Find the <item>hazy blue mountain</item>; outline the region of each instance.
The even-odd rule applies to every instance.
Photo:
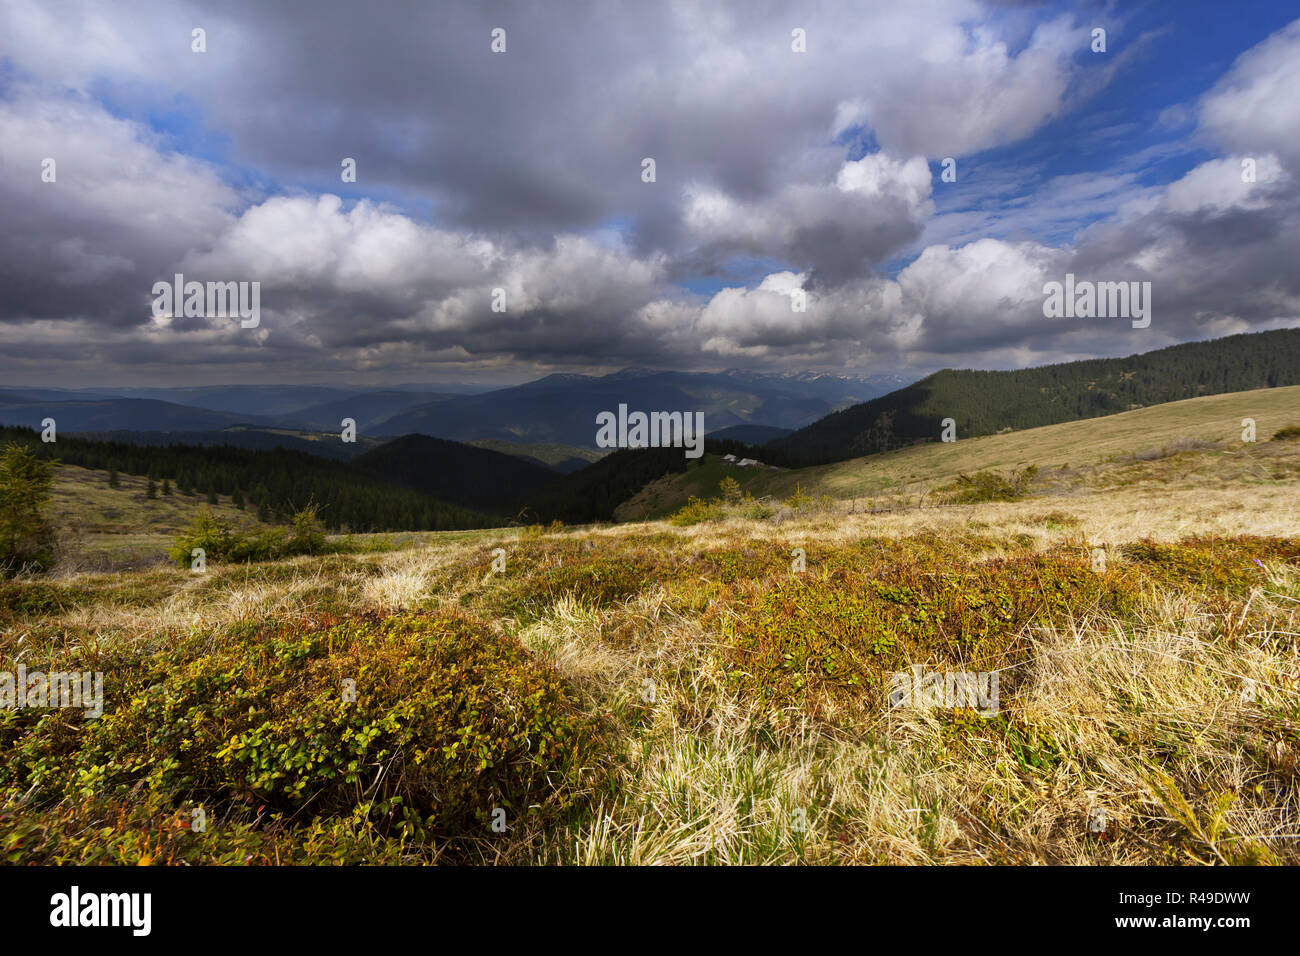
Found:
[[[794,391],[827,400],[836,408],[849,406],[889,393],[914,381],[925,372],[906,375],[886,374],[860,378],[813,372],[783,373],[752,372],[743,370],[728,370],[724,375],[736,381],[752,383],[773,388]]]
[[[796,430],[837,410],[889,391],[893,383],[829,375],[753,373],[737,370],[711,374],[626,368],[610,375],[553,374],[522,385],[483,391],[465,385],[420,389],[406,384],[380,389],[308,385],[223,386],[77,390],[22,388],[0,390],[0,423],[37,427],[44,417],[54,417],[61,429],[79,432],[186,432],[185,442],[262,448],[276,439],[257,434],[213,435],[238,424],[254,429],[337,432],[344,417],[356,420],[359,438],[384,439],[415,433],[465,442],[487,440],[594,448],[596,414],[626,404],[630,410],[704,412],[706,431],[712,434],[739,424]],[[567,471],[581,466],[576,459],[559,466]],[[552,468],[560,463],[541,457]],[[298,447],[286,439],[282,447]]]
[[[124,430],[151,431],[211,431],[242,423],[270,425],[275,423],[274,419],[226,412],[149,399],[117,398],[112,399],[16,402],[0,395],[0,424],[21,426],[40,429],[43,418],[53,417],[60,431],[73,432]]]
[[[337,430],[343,418],[353,418],[360,432],[370,432],[376,424],[413,407],[454,397],[443,393],[396,391],[376,391],[352,394],[287,412],[284,417],[305,427]]]
[[[296,410],[358,394],[364,390],[346,387],[302,385],[227,385],[222,386],[151,388],[115,388],[98,390],[115,397],[150,399],[230,413],[245,419],[249,416],[259,416],[267,419],[285,415]]]
[[[23,386],[15,388],[0,388],[0,404],[33,404],[41,402],[84,401],[108,400],[119,396],[103,391],[85,391],[70,389],[56,389]]]
[[[871,397],[889,390],[889,386],[830,376],[781,376],[732,372],[696,373],[627,369],[601,377],[566,374],[551,375],[530,383],[472,396],[460,396],[420,405],[373,424],[372,431],[391,434],[417,433],[464,441],[495,439],[523,442],[554,442],[589,447],[594,446],[596,414],[626,404],[630,410],[704,412],[706,431],[753,423],[791,430],[821,418],[846,403],[853,404],[856,395]]]

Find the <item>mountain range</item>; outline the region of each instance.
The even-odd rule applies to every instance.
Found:
[[[38,388],[0,389],[0,423],[39,429],[42,418],[56,418],[60,442],[42,452],[65,457],[73,451],[86,465],[165,477],[204,493],[255,492],[259,472],[268,469],[279,477],[256,497],[276,509],[296,502],[344,497],[333,513],[334,525],[394,529],[412,521],[422,527],[462,527],[524,515],[530,520],[610,520],[616,508],[652,480],[692,467],[677,448],[623,449],[610,454],[591,449],[596,413],[623,405],[646,411],[704,411],[710,455],[728,452],[783,469],[844,460],[938,439],[945,428],[958,439],[1094,417],[1193,397],[1300,384],[1300,329],[1285,329],[1180,345],[1123,358],[1087,360],[1012,371],[943,370],[881,395],[891,382],[815,375],[765,375],[741,372],[691,373],[630,369],[604,376],[551,375],[528,384],[476,392],[423,391],[406,387],[369,391],[299,386],[164,390],[158,393],[209,407],[99,389],[80,392]],[[357,420],[357,441],[344,443],[337,428],[344,417]],[[385,504],[397,488],[406,496]]]
[[[596,414],[626,404],[634,410],[703,411],[708,432],[746,424],[793,430],[834,411],[888,392],[906,382],[891,376],[867,379],[811,374],[776,375],[735,370],[713,373],[626,369],[604,376],[557,374],[508,388],[468,391],[466,386],[434,386],[422,391],[411,387],[368,390],[319,386],[226,386],[201,388],[60,390],[20,388],[0,389],[0,424],[39,428],[44,418],[53,418],[64,432],[217,432],[241,425],[240,433],[224,435],[218,443],[239,445],[258,440],[246,427],[337,433],[344,418],[355,421],[359,438],[385,439],[414,433],[464,442],[491,440],[519,443],[551,443],[594,448]]]

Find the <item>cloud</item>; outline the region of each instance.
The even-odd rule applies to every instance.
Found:
[[[910,354],[941,355],[963,350],[996,350],[1067,330],[1044,328],[1042,285],[1064,258],[1055,250],[1033,243],[1012,243],[987,238],[958,248],[932,245],[894,279],[873,278],[808,291],[806,312],[793,311],[792,292],[807,285],[807,276],[789,273],[770,274],[754,289],[727,289],[717,293],[703,310],[698,328],[706,349],[719,355],[755,358],[794,349],[800,357],[837,365],[847,355],[901,356]]]
[[[1229,152],[1244,155],[1273,154],[1280,157],[1292,174],[1300,177],[1300,98],[1295,94],[1300,87],[1300,20],[1296,20],[1239,57],[1228,72],[1201,101],[1199,112],[1200,123]]]
[[[932,214],[930,171],[922,156],[900,161],[878,152],[843,164],[832,182],[818,185],[793,184],[761,202],[742,203],[716,189],[693,186],[686,190],[684,217],[687,237],[694,243],[693,255],[708,262],[740,255],[769,258],[814,270],[823,280],[840,281],[861,275],[870,263],[879,261],[919,235],[925,218]]]
[[[1185,216],[1205,213],[1220,215],[1236,210],[1248,211],[1265,209],[1278,198],[1290,179],[1275,156],[1270,154],[1254,158],[1236,156],[1207,162],[1196,167],[1166,188],[1163,195],[1162,206],[1172,214]],[[1253,180],[1247,181],[1248,165],[1253,166]]]
[[[897,354],[914,340],[919,317],[904,313],[898,284],[890,280],[871,278],[828,287],[810,288],[808,275],[785,272],[768,275],[754,289],[730,288],[718,291],[700,312],[694,331],[703,352],[726,362],[778,359],[782,363],[808,363],[828,367],[849,367],[873,353]],[[803,311],[797,311],[794,296],[799,289],[806,295]]]
[[[640,259],[628,253],[616,236],[597,237],[561,234],[547,247],[505,244],[492,239],[417,223],[394,208],[362,201],[347,209],[339,196],[273,198],[248,210],[208,251],[187,257],[181,265],[188,277],[261,282],[264,325],[272,331],[272,345],[285,337],[329,348],[371,348],[396,340],[415,350],[459,349],[461,355],[508,354],[524,357],[631,352],[645,346],[627,343],[640,335],[635,321],[624,321],[657,295],[664,267],[661,258]],[[493,310],[495,296],[505,309]]]
[[[144,293],[155,278],[166,273],[181,251],[208,244],[228,229],[243,198],[206,163],[166,150],[149,131],[135,122],[110,116],[105,110],[75,94],[56,95],[21,86],[12,97],[0,100],[0,139],[4,144],[4,174],[0,179],[0,202],[5,227],[0,231],[0,282],[6,291],[0,321],[94,315],[106,324],[128,325],[146,320]],[[41,178],[47,160],[52,160],[53,182]]]
[[[1059,17],[1036,28],[1023,50],[1013,55],[1005,41],[988,28],[970,29],[958,22],[930,22],[920,17],[895,26],[903,32],[893,34],[882,52],[889,66],[872,79],[870,94],[838,102],[835,121],[836,133],[859,123],[869,124],[882,146],[899,152],[956,157],[1023,139],[1065,110],[1071,86],[1079,80],[1080,70],[1070,56],[1087,48],[1088,31]],[[920,54],[915,59],[901,52],[903,48]]]
[[[840,0],[793,9],[774,1],[733,0],[700,12],[693,4],[649,5],[623,0],[582,7],[560,17],[543,5],[374,5],[359,31],[355,3],[324,0],[305,7],[238,0],[219,5],[151,0],[110,11],[92,0],[74,0],[53,11],[36,0],[13,0],[0,15],[0,55],[53,87],[108,90],[115,101],[144,113],[174,110],[179,102],[227,138],[232,159],[304,185],[335,181],[342,157],[358,159],[359,190],[383,188],[434,204],[439,219],[473,229],[570,230],[596,227],[613,214],[638,221],[647,242],[673,233],[655,222],[665,190],[647,189],[638,177],[642,157],[657,159],[661,184],[677,195],[690,183],[704,183],[744,202],[770,198],[793,182],[816,183],[841,159],[824,149],[849,121],[870,123],[881,146],[894,155],[958,155],[1028,135],[1069,106],[1071,82],[1082,72],[1068,54],[1082,48],[1083,35],[1061,17],[1037,28],[1022,49],[1013,51],[974,0],[922,0],[895,8]],[[207,53],[190,52],[190,30],[207,29]],[[507,29],[507,52],[489,51],[490,30]],[[807,53],[793,53],[790,33],[796,27],[807,31]]]
[[[1037,10],[991,10],[970,0],[922,0],[904,5],[742,3],[650,5],[614,0],[561,17],[545,6],[469,4],[367,7],[362,31],[355,4],[224,4],[143,2],[128,7],[15,0],[0,7],[0,130],[5,174],[0,183],[0,330],[8,372],[31,374],[45,366],[165,375],[190,366],[218,374],[421,376],[433,369],[736,363],[778,367],[1014,363],[1149,349],[1177,340],[1292,322],[1300,310],[1297,103],[1300,21],[1243,54],[1201,101],[1163,109],[1165,136],[1186,135],[1189,116],[1218,152],[1165,185],[1167,161],[1188,155],[1184,141],[1124,151],[1134,126],[1095,114],[1086,133],[1119,156],[1111,164],[1054,171],[1032,155],[983,154],[959,163],[967,204],[937,212],[930,162],[1024,142],[1101,90],[1118,67],[1086,57],[1087,25]],[[1041,317],[1042,283],[1065,273],[1154,283],[1154,325],[1139,339],[1126,328],[1049,322]],[[255,331],[221,319],[153,321],[148,306],[152,284],[179,271],[194,279],[261,281],[263,324]],[[762,271],[698,294],[695,280]],[[341,158],[357,159],[358,184],[339,181]],[[190,29],[206,28],[208,53],[190,52]],[[492,27],[507,29],[507,53],[490,52]],[[58,160],[57,183],[40,182],[42,158]],[[657,182],[641,181],[641,160],[656,159]],[[806,30],[807,53],[791,50],[791,29]],[[1244,158],[1256,160],[1256,183],[1241,180]],[[492,310],[493,289],[505,290],[506,311]],[[796,290],[808,296],[804,313],[790,307]]]
[[[1001,345],[1014,338],[1022,340],[1037,337],[1043,333],[1042,286],[1064,258],[1056,251],[1032,242],[1012,243],[984,238],[957,248],[934,246],[927,248],[916,260],[899,273],[898,280],[906,307],[924,316],[924,343],[932,352],[946,349],[965,350]]]

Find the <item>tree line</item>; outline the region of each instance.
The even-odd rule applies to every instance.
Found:
[[[9,441],[27,448],[39,460],[53,460],[90,469],[146,477],[156,492],[172,489],[183,495],[230,496],[235,505],[251,509],[262,522],[284,522],[312,503],[319,507],[320,521],[331,531],[452,530],[498,526],[502,520],[425,496],[417,491],[356,471],[347,464],[285,449],[251,450],[225,446],[194,446],[177,444],[147,446],[65,437],[45,444],[34,429],[0,426],[0,446]]]
[[[666,475],[682,473],[705,460],[686,458],[682,448],[656,448],[620,449],[581,469],[548,484],[526,496],[520,504],[522,518],[539,521],[559,520],[569,524],[612,520],[617,507],[640,491],[645,485]],[[731,454],[783,467],[793,464],[795,458],[786,452],[766,446],[756,446],[733,440],[705,439],[704,448],[706,454],[720,455]]]
[[[1012,371],[944,370],[888,395],[837,412],[770,444],[806,464],[844,460],[939,438],[944,418],[952,418],[959,439],[1107,415],[1136,408],[1208,395],[1300,384],[1300,329],[1285,329],[1180,345],[1124,358],[1087,360]]]

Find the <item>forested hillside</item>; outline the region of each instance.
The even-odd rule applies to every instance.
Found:
[[[583,523],[612,519],[614,509],[646,484],[670,473],[685,471],[690,462],[679,448],[658,448],[654,449],[621,449],[582,469],[535,491],[520,505],[522,513],[534,521],[549,521],[557,519],[569,523]]]
[[[179,490],[230,496],[237,505],[245,504],[265,520],[284,518],[312,501],[320,507],[319,517],[330,530],[376,531],[397,530],[448,530],[496,526],[500,521],[359,471],[343,463],[283,449],[253,451],[229,447],[145,446],[64,437],[53,443],[43,443],[37,433],[27,428],[0,427],[0,446],[12,440],[31,447],[40,457],[88,468],[145,476],[157,483],[160,494],[164,480]]]
[[[704,459],[687,459],[682,448],[644,448],[619,450],[576,472],[540,488],[526,498],[521,507],[532,520],[561,520],[567,523],[578,523],[613,520],[615,509],[633,496],[646,485],[668,474],[680,473],[702,464]],[[792,463],[790,456],[782,451],[737,442],[706,439],[703,447],[708,454],[722,455],[730,453],[740,458],[749,457],[775,466],[786,466]]]
[[[358,458],[355,463],[356,468],[380,478],[396,482],[432,497],[495,513],[507,514],[517,500],[529,492],[559,478],[561,474],[541,464],[492,450],[413,433],[388,442]]]
[[[890,394],[832,414],[771,444],[807,463],[837,461],[902,447],[919,441],[939,440],[943,418],[953,418],[959,439],[1106,415],[1150,405],[1215,394],[1300,384],[1300,329],[1285,329],[1175,346],[1127,358],[1088,360],[1013,371],[943,370]]]

